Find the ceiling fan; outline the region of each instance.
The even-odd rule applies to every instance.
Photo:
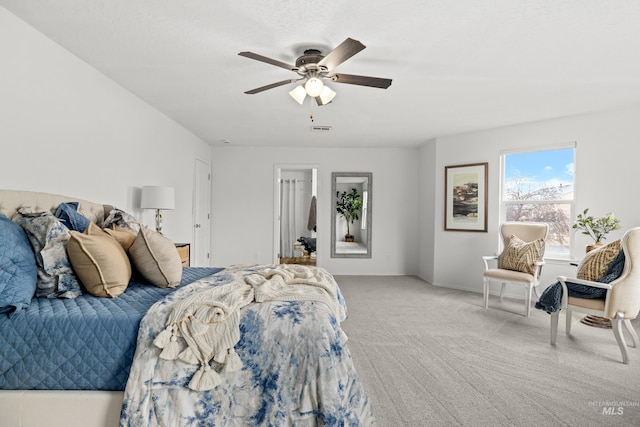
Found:
[[[326,105],[332,101],[336,93],[324,84],[323,80],[329,79],[333,82],[373,87],[386,89],[391,85],[392,79],[339,73],[332,72],[335,68],[365,48],[362,42],[348,38],[327,54],[323,56],[320,50],[314,49],[308,49],[304,51],[303,55],[297,58],[295,66],[251,52],[240,52],[238,55],[280,67],[297,73],[300,77],[284,80],[244,92],[248,94],[253,94],[284,85],[304,80],[304,82],[288,93],[301,105],[307,95],[314,98],[319,106]]]

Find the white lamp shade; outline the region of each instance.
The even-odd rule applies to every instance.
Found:
[[[336,95],[336,92],[331,89],[327,86],[324,86],[319,96],[323,105],[325,105],[331,102]]]
[[[141,209],[154,209],[171,210],[175,209],[175,191],[173,187],[163,186],[142,186],[141,205]]]
[[[306,96],[306,92],[303,86],[299,85],[291,91],[289,92],[290,96],[294,99],[300,104],[302,105],[304,100]]]

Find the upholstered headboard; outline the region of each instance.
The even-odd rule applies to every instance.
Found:
[[[108,215],[112,207],[108,205],[99,204],[76,198],[55,194],[39,192],[12,190],[6,190],[0,189],[0,212],[11,219],[20,207],[33,207],[37,210],[48,210],[54,213],[59,204],[65,202],[78,202],[78,211],[86,217],[101,226],[107,214]]]

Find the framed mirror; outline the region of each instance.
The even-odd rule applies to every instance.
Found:
[[[372,173],[364,172],[332,172],[331,237],[331,258],[371,258],[372,212]]]

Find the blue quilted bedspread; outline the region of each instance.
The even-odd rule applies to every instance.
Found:
[[[136,347],[136,340],[140,321],[149,308],[156,302],[185,285],[218,272],[221,268],[205,268],[189,267],[184,269],[181,285],[175,289],[164,289],[141,283],[132,282],[123,294],[114,299],[94,297],[88,293],[74,299],[57,299],[35,298],[27,309],[10,317],[0,314],[0,389],[17,390],[124,390]]]

